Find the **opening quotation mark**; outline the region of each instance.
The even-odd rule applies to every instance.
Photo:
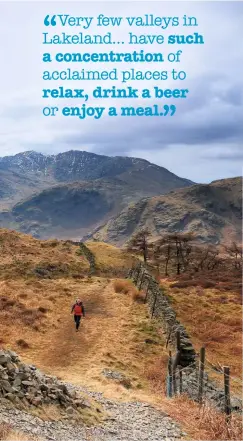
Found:
[[[47,26],[56,26],[56,15],[54,15],[50,18],[49,19],[50,15],[47,15],[44,20],[44,25]]]

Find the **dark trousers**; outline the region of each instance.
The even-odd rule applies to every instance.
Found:
[[[76,329],[78,330],[80,325],[81,317],[80,315],[74,315],[74,320],[76,325]]]

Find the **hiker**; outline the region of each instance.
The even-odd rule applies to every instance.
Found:
[[[77,299],[75,303],[72,307],[71,312],[71,314],[74,313],[74,319],[76,326],[76,332],[78,332],[80,324],[81,318],[82,316],[85,317],[85,313],[84,306],[81,300],[79,299]]]

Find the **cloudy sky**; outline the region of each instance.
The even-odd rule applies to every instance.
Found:
[[[0,156],[11,155],[28,150],[34,150],[48,155],[70,150],[84,150],[100,154],[134,156],[144,158],[165,167],[179,175],[202,183],[226,177],[242,175],[243,141],[243,2],[111,2],[47,2],[0,2],[0,47],[1,65],[0,88],[1,97],[0,140]],[[82,28],[60,28],[45,28],[43,24],[44,17],[48,14],[69,14],[75,16],[95,16],[101,13],[108,16],[131,16],[149,14],[160,17],[176,16],[181,17],[185,14],[197,17],[199,26],[191,29],[179,27],[165,30],[152,27],[131,29],[138,34],[178,34],[198,32],[204,35],[205,45],[173,46],[171,50],[183,49],[180,69],[187,72],[186,81],[149,82],[145,83],[133,81],[125,85],[135,87],[188,88],[190,92],[186,100],[177,100],[177,113],[172,117],[161,118],[157,117],[103,117],[97,121],[92,118],[81,120],[76,117],[44,117],[41,111],[45,105],[64,107],[64,100],[43,100],[42,89],[61,86],[85,89],[89,95],[97,84],[92,82],[46,82],[42,80],[42,71],[71,68],[75,70],[96,69],[98,65],[50,63],[47,67],[42,61],[42,53],[47,52],[54,54],[58,52],[121,51],[121,46],[63,46],[43,45],[42,32],[59,33],[65,31],[70,34],[84,32]],[[162,103],[154,100],[137,102],[107,100],[103,101],[89,99],[88,106],[152,105]],[[121,52],[142,49],[148,52],[169,53],[168,45],[131,46],[124,44]],[[125,25],[112,30],[114,39],[126,41],[129,30]],[[144,63],[131,65],[99,65],[100,69],[112,68],[145,70]],[[150,65],[145,68],[161,71],[179,67],[168,62]],[[120,86],[119,82],[106,81],[103,87]],[[68,105],[81,106],[84,101],[72,100]],[[90,35],[102,32],[93,26],[89,29]],[[111,30],[104,28],[103,34]]]

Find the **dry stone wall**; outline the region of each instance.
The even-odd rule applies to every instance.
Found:
[[[182,378],[182,393],[186,393],[192,399],[198,401],[199,370],[198,370],[197,355],[189,336],[183,325],[177,320],[176,313],[173,309],[168,298],[159,284],[144,265],[140,263],[135,267],[131,269],[128,275],[138,289],[144,289],[147,294],[146,298],[152,315],[161,321],[169,344],[177,350],[177,332],[180,331],[180,350],[181,354],[178,367],[181,372]],[[203,398],[210,402],[220,410],[224,411],[225,399],[224,390],[220,389],[209,377],[205,371],[204,376],[204,389]],[[241,397],[231,396],[231,411],[242,411],[242,401]],[[176,375],[176,381],[179,387],[179,380]]]
[[[60,382],[54,377],[42,374],[35,366],[23,364],[19,357],[15,352],[8,350],[0,350],[0,398],[11,401],[12,403],[21,407],[38,406],[46,404],[56,404],[61,406],[69,413],[74,413],[82,408],[89,407],[89,404],[85,402],[82,398],[78,396],[76,392],[71,392],[67,389],[66,385]]]
[[[140,289],[144,288],[147,292],[147,301],[152,313],[153,310],[153,316],[161,320],[167,336],[167,338],[171,345],[176,348],[176,335],[179,330],[180,334],[181,353],[180,364],[183,367],[187,366],[195,362],[196,354],[187,332],[183,325],[177,320],[176,314],[169,302],[162,289],[152,275],[147,270],[144,266],[139,265],[130,271],[129,278],[131,278],[136,286]]]
[[[82,242],[80,242],[80,249],[81,253],[85,256],[88,261],[90,265],[90,275],[94,274],[96,271],[96,266],[95,257],[94,255],[88,247]]]

